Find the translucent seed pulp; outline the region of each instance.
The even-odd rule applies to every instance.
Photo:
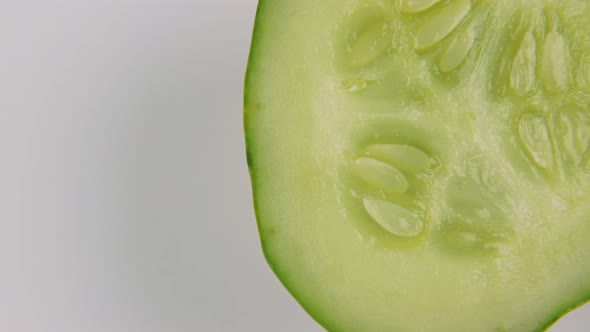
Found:
[[[415,13],[423,11],[431,7],[441,0],[399,0],[399,11],[406,13]]]
[[[384,18],[370,18],[353,34],[348,47],[348,56],[350,64],[354,66],[365,66],[379,58],[391,46],[392,42],[390,27],[389,23]]]
[[[379,225],[392,234],[402,237],[416,237],[424,230],[424,223],[422,219],[409,210],[393,203],[378,199],[366,198],[362,200],[366,210],[370,215]]]
[[[462,33],[458,34],[452,42],[448,48],[441,57],[439,64],[439,68],[444,72],[448,72],[453,70],[463,63],[467,57],[472,47],[475,40],[475,34],[470,28]]]
[[[574,106],[568,106],[561,111],[560,116],[560,120],[562,128],[562,142],[564,151],[566,154],[566,158],[576,165],[580,163],[588,150],[590,142],[590,117],[582,110]]]
[[[537,54],[535,38],[531,32],[527,32],[523,37],[521,44],[513,63],[510,78],[510,85],[515,93],[522,96],[530,93],[534,91],[536,84],[536,76],[535,72],[536,68],[536,58]]]
[[[431,167],[433,163],[432,159],[423,151],[417,148],[408,145],[388,144],[376,144],[370,146],[365,150],[366,154],[378,160],[394,165],[403,171],[408,172],[421,172]]]
[[[417,31],[414,43],[415,48],[418,50],[423,50],[431,47],[440,41],[452,32],[461,22],[471,10],[471,2],[468,0],[456,0],[445,7],[440,9],[432,14]]]
[[[562,35],[557,32],[550,32],[546,37],[543,58],[543,75],[546,89],[550,92],[559,92],[564,90],[567,88],[569,79],[568,74],[568,69],[566,59],[566,52],[564,39]]]
[[[522,142],[535,163],[546,169],[552,169],[554,161],[552,147],[546,122],[542,116],[532,113],[528,113],[522,117],[519,123],[519,134]]]
[[[396,193],[405,193],[408,189],[408,181],[402,172],[395,167],[386,163],[370,158],[363,157],[355,160],[353,168],[355,173],[362,179],[371,185],[383,190]]]

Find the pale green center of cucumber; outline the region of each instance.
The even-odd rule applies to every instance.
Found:
[[[550,223],[559,216],[554,209],[586,199],[590,185],[590,55],[586,51],[589,41],[573,34],[583,16],[565,18],[559,4],[553,1],[538,1],[534,6],[526,1],[514,1],[510,7],[501,1],[442,0],[397,0],[393,2],[366,0],[352,9],[336,33],[335,54],[335,93],[343,98],[341,120],[330,119],[342,134],[341,138],[351,143],[350,159],[340,161],[352,174],[353,180],[345,181],[364,212],[366,221],[375,223],[392,236],[391,241],[401,238],[427,238],[450,248],[489,253],[526,228],[516,221],[523,218],[540,219],[539,223]],[[529,197],[520,194],[523,190],[532,192]],[[338,158],[348,154],[341,150]]]

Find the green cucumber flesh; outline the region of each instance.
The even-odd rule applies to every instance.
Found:
[[[590,0],[260,0],[245,87],[245,126],[248,160],[252,179],[256,211],[264,255],[275,273],[308,313],[329,331],[437,331],[542,331],[564,314],[590,299]]]

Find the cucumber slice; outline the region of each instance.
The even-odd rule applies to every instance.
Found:
[[[330,331],[518,331],[542,331],[561,316],[590,298],[590,1],[581,0],[262,0],[259,5],[246,81],[245,106],[245,133],[259,229],[265,256],[276,275],[313,318]]]

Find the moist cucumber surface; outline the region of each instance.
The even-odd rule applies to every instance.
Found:
[[[329,331],[437,331],[543,331],[558,318],[590,298],[590,20],[590,0],[260,0],[245,87],[245,130],[258,224],[264,253],[274,272],[307,312]]]

